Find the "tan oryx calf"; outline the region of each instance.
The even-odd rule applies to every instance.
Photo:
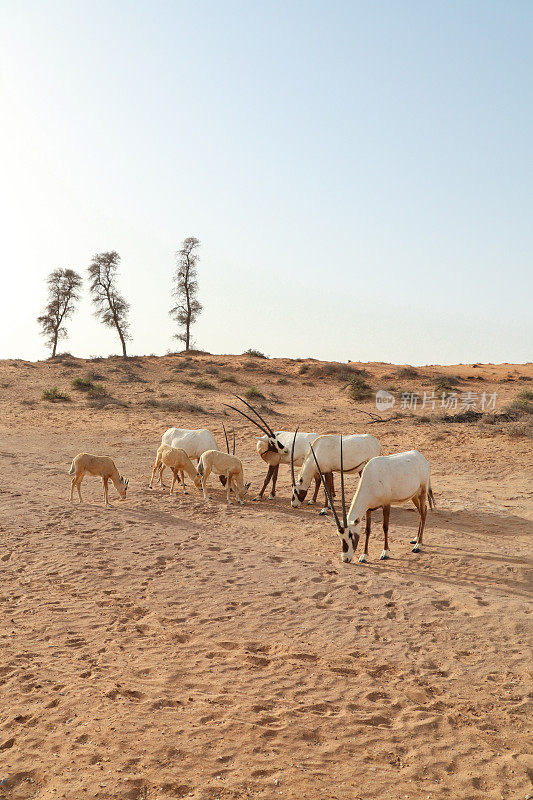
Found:
[[[210,473],[212,472],[226,478],[226,484],[227,504],[231,506],[230,492],[232,488],[240,505],[244,505],[244,498],[250,486],[250,483],[244,483],[244,479],[242,462],[236,456],[216,450],[207,450],[200,456],[198,464],[198,473],[201,477],[201,482],[205,501],[210,499],[207,494],[206,487],[206,483]]]
[[[104,457],[91,455],[87,453],[80,453],[73,460],[68,475],[74,475],[71,482],[70,501],[73,500],[74,487],[77,488],[80,503],[82,502],[81,489],[81,482],[86,474],[102,477],[104,502],[106,507],[110,507],[108,496],[108,480],[112,481],[121,499],[125,499],[129,481],[120,475],[113,461],[110,457]]]
[[[170,468],[173,474],[172,484],[170,490],[172,496],[174,487],[179,475],[184,489],[184,493],[187,494],[185,490],[184,471],[189,475],[197,488],[201,488],[201,480],[192,462],[184,450],[180,448],[176,448],[166,445],[161,445],[158,449],[149,486],[152,488],[154,477],[157,470],[162,467],[166,466]]]

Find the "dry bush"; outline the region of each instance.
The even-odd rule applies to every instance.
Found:
[[[71,400],[70,396],[59,390],[58,386],[55,386],[43,391],[41,399],[46,400],[52,402],[70,402]]]
[[[363,376],[359,374],[354,374],[349,380],[346,387],[351,398],[356,401],[365,400],[372,396],[372,389],[368,383],[365,380]]]
[[[418,370],[409,365],[404,367],[399,368],[396,372],[396,376],[402,378],[415,378],[419,377]]]
[[[72,380],[71,385],[73,389],[80,391],[88,391],[93,388],[94,384],[92,380],[87,376],[86,378],[78,377]]]
[[[194,388],[201,390],[207,390],[211,391],[216,390],[217,387],[211,382],[207,380],[202,378],[194,382]]]
[[[235,375],[231,374],[227,373],[229,374],[220,374],[218,379],[222,382],[234,384],[238,384],[238,381]]]
[[[155,408],[166,411],[176,413],[186,412],[197,413],[207,413],[204,408],[197,404],[186,401],[161,401],[154,398],[150,398],[141,402],[141,405],[147,408]]]
[[[511,422],[504,426],[504,431],[509,437],[514,438],[520,438],[524,437],[529,438],[533,438],[533,426],[527,422]]]
[[[460,379],[456,376],[439,375],[432,379],[432,383],[436,391],[445,392],[453,392],[460,383]]]
[[[286,385],[289,383],[288,379],[284,377],[280,377],[279,379],[278,377],[277,383],[280,385]]]
[[[256,386],[252,386],[244,391],[245,398],[249,400],[254,399],[264,399],[264,396]]]
[[[251,357],[263,359],[267,359],[269,357],[260,351],[259,350],[250,348],[250,349],[246,350],[243,354]]]

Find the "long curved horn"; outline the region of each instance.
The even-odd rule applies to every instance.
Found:
[[[295,475],[294,468],[294,454],[295,444],[297,433],[300,425],[298,425],[294,434],[291,450],[291,457],[290,461],[291,471],[291,477],[293,489],[296,485]]]
[[[317,468],[319,472],[322,484],[327,498],[336,522],[337,527],[340,533],[345,532],[340,523],[340,521],[335,509],[325,481],[324,476],[322,472],[315,454],[313,447],[311,443],[310,448]]]
[[[341,478],[341,489],[342,501],[343,523],[343,527],[345,531],[347,527],[347,515],[346,511],[345,490],[344,482],[343,461],[343,452],[342,435],[340,435],[340,456]]]
[[[233,437],[233,441],[232,454],[235,455],[236,443],[235,433],[235,429],[233,425],[232,427]]]
[[[253,424],[257,427],[268,437],[272,435],[268,430],[261,425],[255,420],[239,409],[229,404],[223,404],[223,405],[232,409],[246,418]]]
[[[224,423],[222,423],[223,425],[223,427],[225,438],[227,450],[228,455],[230,453],[229,448],[229,443],[226,429]]]
[[[269,425],[254,407],[245,400],[239,396],[233,394],[236,398],[240,400],[260,419],[269,432],[269,435],[274,436],[276,435]]]

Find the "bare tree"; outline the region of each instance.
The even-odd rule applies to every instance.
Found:
[[[106,327],[116,328],[123,349],[123,357],[127,358],[126,341],[129,337],[128,332],[129,325],[128,316],[130,305],[117,290],[116,283],[116,275],[120,260],[119,254],[115,251],[100,253],[94,256],[88,270],[90,281],[90,289],[93,303],[95,307],[95,315]]]
[[[176,305],[169,311],[170,316],[176,320],[181,329],[175,336],[184,343],[186,352],[191,348],[191,325],[196,321],[202,310],[202,306],[197,297],[198,287],[196,267],[199,259],[197,251],[201,242],[195,237],[188,237],[183,242],[181,248],[176,252],[177,268],[173,279],[174,287],[172,294],[176,301]]]
[[[48,303],[43,314],[36,319],[41,327],[41,334],[47,338],[47,344],[52,348],[51,357],[55,357],[57,348],[58,340],[67,336],[67,331],[63,324],[72,316],[76,303],[79,299],[79,290],[82,284],[82,277],[72,269],[57,269],[50,273],[47,279],[48,293]]]

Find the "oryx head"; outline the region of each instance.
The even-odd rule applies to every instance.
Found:
[[[359,538],[360,520],[356,520],[353,524],[348,525],[346,509],[344,480],[343,463],[343,453],[342,434],[340,440],[341,493],[342,499],[342,524],[335,509],[322,472],[312,445],[310,447],[317,469],[319,473],[326,496],[334,517],[342,547],[341,558],[343,562],[351,562],[357,546]]]
[[[120,476],[120,480],[118,489],[120,497],[123,501],[126,497],[126,493],[128,488],[129,483],[129,479],[127,479],[122,476]]]
[[[251,417],[241,410],[231,405],[225,404],[228,407],[233,409],[246,418],[262,431],[267,436],[267,450],[264,452],[269,452],[278,453],[284,455],[288,455],[288,448],[281,443],[272,429],[256,409],[245,400],[237,395],[233,395],[247,406],[256,416],[261,421],[259,422]]]
[[[307,489],[303,489],[303,481],[301,477],[295,478],[294,461],[294,452],[296,439],[299,428],[299,425],[295,431],[292,443],[290,463],[291,469],[292,495],[291,502],[291,506],[295,508],[299,507],[304,501],[308,491]]]

